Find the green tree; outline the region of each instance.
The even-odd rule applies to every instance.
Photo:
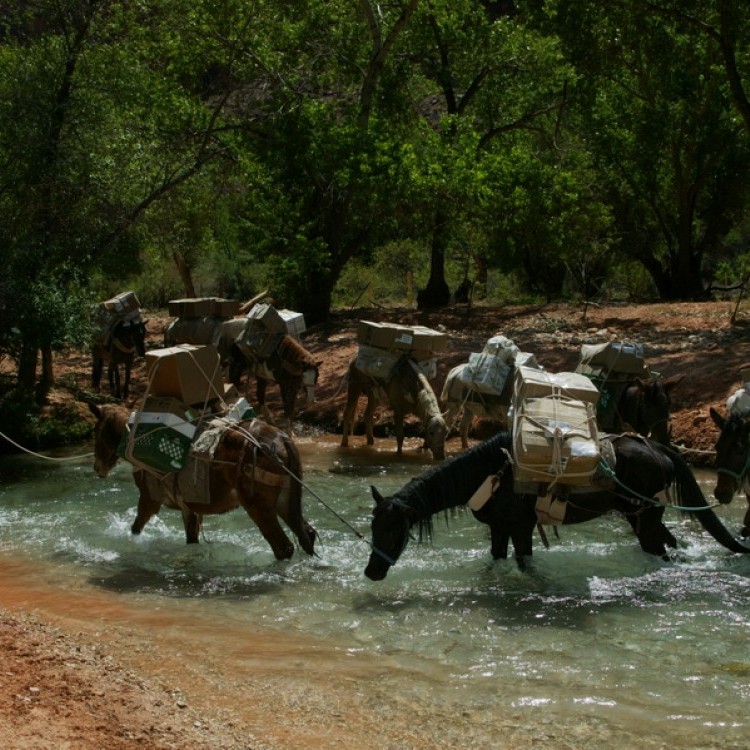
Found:
[[[85,334],[88,316],[56,316],[58,294],[71,302],[82,298],[90,272],[98,268],[121,278],[138,263],[133,226],[153,204],[226,151],[216,132],[221,102],[205,104],[192,89],[185,87],[187,48],[169,47],[165,33],[182,17],[175,2],[146,8],[107,0],[14,0],[5,12],[0,57],[0,207],[5,220],[0,228],[0,245],[4,249],[9,288],[9,310],[11,323],[1,344],[18,358],[20,384],[30,389],[36,382],[39,351],[43,361],[40,398],[52,383],[52,349]]]
[[[723,239],[748,200],[748,145],[733,110],[719,48],[702,37],[686,32],[684,23],[657,13],[644,13],[642,3],[581,3],[564,0],[555,3],[555,25],[581,75],[574,104],[582,114],[586,137],[608,199],[614,210],[619,251],[644,265],[663,299],[697,298],[705,294],[705,259],[719,252]]]

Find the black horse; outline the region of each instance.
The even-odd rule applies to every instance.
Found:
[[[744,490],[748,504],[740,534],[743,538],[750,536],[750,485],[748,481],[750,470],[750,415],[730,413],[728,417],[721,416],[715,409],[711,408],[710,415],[720,431],[716,444],[716,456],[717,482],[713,494],[720,503],[728,504],[738,491]]]
[[[108,377],[111,394],[116,398],[128,399],[131,372],[135,356],[145,357],[145,348],[146,326],[142,319],[130,321],[121,321],[115,324],[111,329],[95,340],[92,346],[92,387],[98,392],[100,387],[104,361],[108,362]],[[124,379],[121,384],[120,369],[121,364],[124,368]]]
[[[431,537],[431,517],[438,512],[467,503],[487,478],[494,475],[497,481],[492,496],[482,508],[474,512],[476,518],[490,526],[493,559],[507,557],[509,540],[513,543],[516,559],[521,567],[531,554],[534,527],[538,524],[536,495],[515,493],[512,473],[511,436],[508,432],[500,434],[430,469],[421,476],[412,480],[392,496],[385,498],[372,486],[372,492],[376,502],[372,522],[372,550],[364,575],[373,580],[382,580],[406,547],[412,526],[418,525],[420,540]],[[565,524],[579,523],[599,517],[610,511],[618,511],[626,516],[644,551],[665,557],[669,548],[676,548],[677,542],[662,520],[665,506],[653,497],[659,492],[673,486],[682,507],[690,508],[704,528],[722,545],[735,552],[750,552],[750,548],[743,545],[731,535],[708,507],[690,468],[677,452],[654,441],[630,435],[613,436],[616,471],[607,473],[602,481],[610,485],[591,492],[556,496],[559,502],[566,503]]]

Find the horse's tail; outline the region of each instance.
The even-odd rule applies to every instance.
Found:
[[[720,544],[731,551],[739,553],[750,553],[750,545],[744,543],[729,532],[711,508],[707,507],[707,502],[690,466],[677,450],[669,446],[663,445],[652,441],[663,453],[671,459],[675,472],[675,482],[678,488],[680,504],[684,507],[696,509],[689,512],[697,518],[703,528]]]

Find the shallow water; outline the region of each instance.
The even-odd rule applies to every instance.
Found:
[[[563,747],[592,747],[605,738],[608,747],[702,747],[747,748],[747,702],[750,697],[750,656],[747,649],[750,614],[750,558],[727,552],[675,510],[667,510],[666,521],[683,544],[682,561],[667,563],[642,553],[625,520],[614,516],[549,534],[550,550],[536,540],[534,571],[521,573],[512,561],[491,561],[487,531],[466,512],[436,519],[432,546],[412,542],[382,583],[365,579],[372,483],[387,495],[430,465],[410,442],[406,456],[398,460],[387,440],[378,442],[378,450],[358,447],[342,451],[333,437],[299,440],[305,471],[305,513],[321,535],[316,559],[297,552],[291,562],[277,563],[257,530],[242,511],[205,519],[203,544],[186,546],[180,514],[164,509],[136,539],[129,534],[138,496],[127,464],[120,464],[106,481],[94,477],[90,458],[53,463],[22,455],[0,460],[0,550],[5,560],[32,564],[48,589],[63,599],[104,591],[122,607],[122,617],[149,612],[166,627],[180,629],[199,616],[206,627],[219,622],[228,642],[259,626],[318,639],[339,655],[341,674],[352,669],[352,658],[376,656],[395,668],[380,676],[381,686],[393,689],[403,701],[437,712],[461,705],[475,716],[511,714],[535,727],[556,727]],[[728,526],[736,529],[744,511],[744,501],[716,511]],[[472,722],[472,747],[494,747],[494,740]],[[712,474],[699,475],[706,496],[710,498]]]

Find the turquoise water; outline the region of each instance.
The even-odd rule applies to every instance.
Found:
[[[750,697],[750,559],[724,551],[691,521],[668,509],[666,521],[683,544],[681,561],[667,563],[642,553],[625,520],[614,516],[549,534],[550,550],[536,540],[534,571],[521,573],[512,561],[491,561],[487,530],[466,513],[436,518],[433,545],[411,544],[383,582],[374,583],[362,575],[370,551],[366,541],[372,505],[370,484],[389,494],[430,465],[412,442],[405,457],[397,460],[391,443],[379,441],[377,450],[357,447],[342,451],[333,437],[299,440],[305,467],[305,513],[321,535],[316,559],[297,552],[290,562],[277,563],[256,528],[242,511],[205,519],[202,544],[186,546],[180,514],[164,509],[136,539],[129,534],[138,496],[127,464],[120,464],[106,481],[94,477],[90,458],[54,463],[25,455],[0,460],[0,553],[9,558],[33,560],[60,591],[103,590],[130,606],[164,608],[186,617],[194,615],[227,624],[237,633],[259,625],[334,642],[344,660],[372,654],[394,659],[419,679],[393,675],[393,690],[435,711],[458,705],[495,714],[514,712],[525,721],[567,737],[558,747],[593,747],[605,737],[608,746],[748,748],[747,702]],[[726,524],[736,529],[744,512],[744,499],[717,511]],[[709,498],[713,476],[708,471],[698,476]],[[492,738],[481,734],[474,747],[493,747]]]

